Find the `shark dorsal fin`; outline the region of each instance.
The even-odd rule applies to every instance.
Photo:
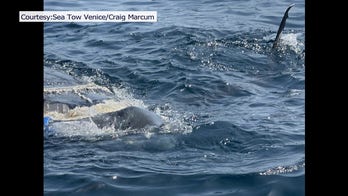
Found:
[[[280,36],[284,28],[286,23],[286,19],[288,18],[288,14],[289,10],[296,4],[291,4],[286,10],[279,26],[279,27],[274,43],[273,42],[273,47],[272,47],[273,49],[276,48],[279,42],[280,38]]]

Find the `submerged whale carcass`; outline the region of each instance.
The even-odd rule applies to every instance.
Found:
[[[49,122],[90,121],[94,123],[98,128],[111,127],[115,129],[140,129],[148,127],[160,127],[163,123],[162,118],[150,111],[138,106],[135,106],[128,100],[120,98],[108,88],[92,83],[87,83],[79,80],[63,72],[45,66],[44,71],[44,124],[48,125]]]

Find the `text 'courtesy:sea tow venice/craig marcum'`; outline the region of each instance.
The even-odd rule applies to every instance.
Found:
[[[20,21],[23,22],[157,22],[157,12],[99,12],[93,12],[89,13],[83,12],[71,12],[67,11],[55,12],[46,11],[44,12],[26,12],[20,13]]]

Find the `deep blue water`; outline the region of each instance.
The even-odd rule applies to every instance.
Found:
[[[100,131],[60,136],[44,137],[44,195],[270,195],[304,195],[305,163],[305,122],[304,100],[305,94],[304,1],[280,0],[276,1],[246,0],[217,1],[171,0],[116,1],[108,0],[71,1],[45,0],[45,10],[127,10],[158,11],[158,23],[44,23],[44,64],[74,76],[107,87],[111,87],[128,99],[147,108],[161,116],[166,121],[163,130],[150,134],[142,132],[107,132],[100,135]],[[285,9],[292,3],[297,3],[290,11],[280,47],[277,51],[271,51],[272,43]]]

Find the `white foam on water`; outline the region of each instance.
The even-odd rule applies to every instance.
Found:
[[[298,39],[301,34],[302,33],[290,33],[286,34],[282,34],[281,38],[280,40],[282,45],[289,46],[291,50],[292,50],[298,54],[302,52],[304,48],[304,43],[302,42]]]
[[[50,125],[49,129],[53,130],[51,134],[55,136],[64,137],[73,137],[82,136],[86,138],[94,138],[98,136],[106,136],[113,135],[115,131],[114,129],[110,127],[98,128],[96,124],[94,122],[86,120],[80,121],[82,120],[73,120],[71,121],[67,121],[55,122]]]
[[[305,167],[305,163],[303,161],[303,163],[287,166],[280,166],[273,168],[267,170],[259,173],[259,175],[277,175],[291,173],[299,170]]]
[[[153,111],[162,118],[164,122],[164,124],[162,127],[162,133],[179,133],[184,134],[191,133],[193,129],[192,124],[192,122],[190,122],[190,118],[193,114],[187,114],[180,112],[176,111],[170,104],[167,103],[163,105],[165,106],[157,107]]]

